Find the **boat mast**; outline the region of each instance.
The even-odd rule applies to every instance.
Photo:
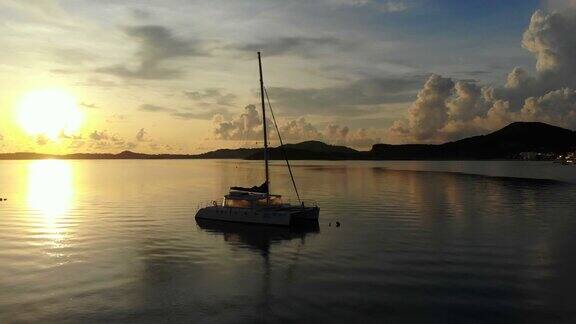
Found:
[[[268,149],[267,131],[266,118],[264,94],[264,87],[263,78],[261,57],[261,53],[259,51],[258,53],[259,73],[260,77],[261,103],[262,107],[263,125],[264,147],[265,171],[266,182],[265,183],[266,185],[267,203],[269,203],[269,194],[270,190],[269,173]]]

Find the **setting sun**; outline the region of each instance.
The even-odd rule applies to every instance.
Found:
[[[29,135],[43,135],[53,139],[57,138],[62,132],[67,134],[78,131],[81,125],[83,117],[81,112],[77,104],[76,98],[71,94],[63,90],[57,89],[46,89],[33,91],[28,93],[22,98],[17,107],[17,118],[20,125]]]

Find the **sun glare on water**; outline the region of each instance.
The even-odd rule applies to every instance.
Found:
[[[17,119],[22,128],[30,135],[43,135],[53,139],[57,138],[61,133],[70,134],[79,130],[83,120],[83,116],[78,106],[76,99],[72,94],[60,89],[45,89],[33,91],[28,93],[22,98],[17,107]]]
[[[74,200],[74,173],[72,165],[69,161],[57,160],[37,160],[28,163],[28,181],[27,204],[30,211],[29,215],[34,222],[38,234],[47,239],[46,242],[50,247],[49,255],[58,257],[62,256],[57,250],[61,247],[66,236],[73,217],[69,212],[73,206]]]
[[[33,209],[39,211],[42,215],[48,219],[52,219],[62,215],[70,208],[73,196],[73,178],[72,167],[68,161],[56,160],[41,160],[29,162],[28,175],[28,206]]]

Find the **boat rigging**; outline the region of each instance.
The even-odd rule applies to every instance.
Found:
[[[288,226],[300,221],[312,221],[317,222],[319,215],[319,209],[318,205],[306,206],[300,197],[289,161],[272,108],[268,94],[264,85],[261,53],[258,51],[258,58],[260,82],[260,96],[261,102],[264,144],[265,182],[261,185],[248,188],[235,186],[231,187],[229,193],[225,195],[221,204],[215,201],[210,205],[199,209],[196,214],[196,219],[204,219],[235,222]],[[282,202],[282,196],[270,193],[269,153],[268,140],[268,131],[266,123],[266,101],[269,107],[270,112],[280,143],[280,147],[287,165],[290,176],[299,204],[293,205]]]

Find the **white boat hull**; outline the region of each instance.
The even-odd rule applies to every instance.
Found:
[[[196,218],[203,219],[233,222],[284,226],[290,226],[294,221],[301,220],[307,220],[314,221],[318,219],[319,209],[315,207],[297,208],[299,207],[283,208],[234,208],[219,206],[211,206],[200,208],[196,214]]]

